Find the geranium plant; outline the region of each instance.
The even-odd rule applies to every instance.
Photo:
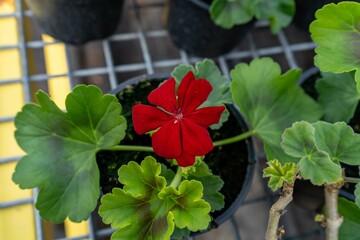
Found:
[[[268,158],[286,159],[280,145],[282,131],[296,121],[306,120],[312,122],[317,121],[322,115],[321,107],[296,84],[301,71],[294,69],[281,75],[280,66],[269,58],[255,59],[250,64],[242,63],[236,66],[231,72],[232,84],[220,72],[213,61],[205,60],[193,65],[181,65],[174,69],[172,77],[162,83],[147,96],[150,105],[137,104],[132,107],[132,123],[137,134],[149,134],[152,140],[152,146],[137,146],[121,145],[128,124],[122,113],[121,104],[115,96],[103,94],[96,86],[76,86],[66,99],[66,112],[59,109],[43,91],[36,93],[37,103],[27,104],[15,118],[17,141],[27,154],[17,164],[13,179],[22,188],[40,188],[36,206],[44,219],[59,223],[68,218],[77,222],[87,219],[96,206],[100,194],[99,185],[99,171],[96,161],[97,153],[102,150],[113,151],[135,151],[155,152],[155,157],[150,156],[137,162],[129,160],[118,171],[119,181],[123,187],[116,187],[102,197],[99,213],[105,223],[111,224],[112,228],[116,229],[112,239],[165,239],[188,236],[191,231],[201,231],[207,229],[211,221],[211,213],[224,207],[224,196],[219,192],[223,183],[219,177],[214,175],[206,164],[207,160],[204,156],[213,148],[240,141],[254,135],[263,140]],[[221,130],[221,125],[226,122],[229,114],[224,104],[229,104],[234,101],[250,125],[249,131],[213,143],[207,131],[208,127]],[[296,162],[296,156],[286,158]],[[161,158],[169,159],[164,163]]]
[[[261,0],[254,1],[250,0],[212,0],[210,8],[210,14],[213,21],[218,25],[224,28],[230,28],[235,25],[244,24],[251,21],[254,18],[261,20],[269,20],[272,33],[276,33],[279,32],[281,28],[288,26],[291,22],[295,11],[295,0],[271,0],[273,1]]]
[[[360,173],[360,135],[353,130],[359,132],[359,125],[350,126],[345,123],[353,119],[360,99],[359,88],[359,57],[357,49],[360,43],[359,25],[360,21],[360,4],[355,2],[343,2],[338,4],[328,4],[316,12],[316,19],[310,26],[311,36],[318,45],[316,49],[315,64],[322,72],[322,78],[317,81],[316,86],[319,104],[323,107],[324,111],[323,121],[312,123],[303,121],[294,123],[292,127],[285,130],[282,136],[281,148],[291,159],[284,158],[280,164],[278,160],[269,161],[269,167],[264,170],[264,177],[270,177],[269,185],[274,191],[282,187],[280,199],[272,206],[266,239],[278,239],[282,235],[278,228],[279,218],[285,211],[285,207],[291,202],[295,179],[308,179],[315,185],[324,186],[325,198],[325,204],[324,215],[318,216],[317,221],[323,222],[326,227],[326,239],[360,239],[359,231],[360,203],[360,179],[347,176],[344,170],[344,166],[349,165],[355,166]],[[338,197],[340,188],[347,183],[355,183],[354,202]],[[295,156],[296,162],[291,161]]]

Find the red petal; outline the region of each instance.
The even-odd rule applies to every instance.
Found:
[[[143,134],[156,129],[163,125],[165,123],[173,118],[172,116],[159,109],[155,107],[150,106],[141,104],[138,104],[133,106],[132,111],[132,118],[135,132],[139,134]]]
[[[169,112],[174,112],[176,109],[177,103],[176,105],[175,86],[176,83],[174,78],[171,78],[167,80],[157,88],[150,93],[148,97],[148,101],[152,104],[153,104],[162,108]]]
[[[183,117],[190,120],[199,125],[206,128],[210,126],[219,122],[221,115],[225,109],[225,107],[223,106],[216,106],[212,107],[205,107],[197,110]]]
[[[184,153],[180,156],[176,158],[176,160],[179,166],[183,167],[192,166],[195,162],[195,156],[190,155],[184,152],[182,152]]]
[[[155,153],[165,158],[172,159],[177,157],[181,155],[182,149],[181,143],[180,128],[180,122],[176,120],[174,119],[173,121],[169,121],[166,123],[157,131],[152,135],[152,146],[154,150]],[[177,123],[173,122],[177,121]]]
[[[183,147],[183,151],[191,155],[196,156],[201,156],[206,154],[213,149],[213,144],[211,139],[209,133],[206,128],[200,126],[187,119],[182,119],[181,122],[181,135]]]
[[[208,81],[204,79],[199,79],[192,82],[186,94],[182,103],[182,105],[181,106],[179,101],[179,106],[182,110],[183,114],[187,114],[192,112],[196,110],[200,105],[206,101],[209,95],[212,90],[212,87]]]
[[[195,77],[192,71],[189,71],[184,77],[181,81],[179,86],[178,87],[177,91],[178,101],[178,106],[183,106],[183,102],[188,91],[190,86],[195,79]]]

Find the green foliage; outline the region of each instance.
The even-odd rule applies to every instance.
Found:
[[[269,20],[272,33],[278,33],[282,28],[286,27],[290,24],[295,13],[295,0],[274,0],[270,1],[266,0],[260,0],[252,2],[257,3],[255,6],[255,15],[257,19],[262,20]]]
[[[355,185],[355,189],[354,193],[355,197],[355,201],[358,207],[360,208],[360,183],[358,183]]]
[[[118,188],[114,188],[113,192],[102,197],[99,212],[105,223],[110,224],[113,229],[117,229],[115,233],[112,235],[112,239],[132,239],[136,240],[151,239],[169,239],[173,232],[176,226],[180,230],[186,228],[191,231],[196,231],[206,229],[210,221],[210,205],[202,199],[203,195],[203,187],[200,181],[192,180],[185,180],[181,182],[177,189],[171,186],[167,186],[166,180],[161,174],[161,164],[157,163],[153,157],[146,157],[140,165],[134,162],[130,162],[119,169],[119,181],[124,185],[123,189]]]
[[[231,72],[232,82],[230,86],[234,101],[250,125],[255,134],[263,140],[267,157],[268,160],[277,159],[282,163],[291,161],[296,162],[296,159],[284,153],[280,146],[282,132],[285,128],[290,127],[292,123],[302,120],[311,121],[316,121],[323,115],[320,107],[311,97],[307,96],[301,88],[296,84],[300,74],[300,70],[291,70],[281,76],[281,70],[279,65],[269,58],[260,58],[252,61],[249,65],[244,63],[238,64]]]
[[[268,184],[270,188],[274,191],[275,191],[281,187],[284,183],[285,182],[289,184],[295,183],[294,182],[296,177],[297,171],[297,166],[293,163],[287,163],[283,165],[277,160],[275,159],[276,160],[268,161],[268,167],[263,170],[263,177],[269,177],[270,179]]]
[[[281,146],[287,154],[297,158],[299,162],[299,166],[300,174],[303,178],[308,179],[315,185],[321,185],[325,183],[332,183],[338,181],[342,176],[340,162],[352,165],[360,165],[360,150],[358,147],[360,143],[360,135],[353,132],[352,128],[343,122],[339,122],[332,124],[325,122],[308,123],[308,122],[303,121],[294,123],[292,127],[285,130],[283,134]]]
[[[330,4],[326,5],[315,13],[316,19],[310,26],[311,36],[318,46],[315,50],[316,54],[315,59],[315,64],[323,72],[329,72],[339,73],[355,71],[355,79],[357,83],[357,89],[360,93],[360,71],[358,71],[360,67],[360,53],[359,55],[360,37],[359,25],[360,23],[360,4],[356,2],[341,2],[337,4]]]
[[[332,161],[345,163],[349,165],[360,165],[360,135],[355,133],[352,128],[343,122],[339,122],[332,124],[324,122],[318,122],[311,125],[316,129],[315,136],[316,145],[319,149],[328,153],[332,160]]]
[[[281,145],[285,152],[286,153],[299,159],[299,164],[300,176],[311,181],[314,185],[321,185],[327,182],[329,183],[338,181],[341,176],[341,168],[339,163],[335,163],[326,152],[322,151],[316,146],[315,133],[315,129],[309,122],[295,122],[292,127],[285,130],[282,137],[282,141]]]
[[[215,106],[219,106],[232,103],[231,93],[229,87],[229,79],[222,75],[220,71],[216,65],[212,60],[208,59],[204,59],[203,61],[196,63],[195,67],[188,65],[180,65],[173,70],[171,74],[176,80],[177,83],[179,84],[183,77],[191,70],[194,74],[196,79],[200,79],[200,78],[208,80],[213,88],[213,89],[208,98],[200,107]],[[222,125],[223,122],[227,121],[229,115],[229,111],[225,110],[222,115],[219,123],[210,127],[213,129],[219,129]]]
[[[249,22],[255,17],[260,20],[269,20],[270,22],[271,31],[275,33],[279,32],[281,28],[285,27],[289,25],[295,12],[295,4],[294,0],[274,0],[270,1],[264,0],[214,0],[211,5],[210,10],[210,14],[213,21],[218,25],[226,29],[230,29],[236,25],[244,24]]]
[[[253,0],[214,0],[211,5],[210,10],[210,14],[213,21],[218,25],[226,29],[230,29],[235,25],[244,24],[252,20],[254,14],[254,10],[255,5]]]
[[[196,180],[202,183],[204,188],[203,195],[203,199],[210,204],[211,208],[211,212],[215,211],[220,210],[224,207],[225,203],[224,200],[224,196],[220,192],[224,184],[223,180],[219,176],[213,175],[213,174],[207,164],[203,161],[202,157],[197,157],[196,162],[194,165],[186,168],[182,168],[183,171],[182,174],[186,179],[191,180]]]
[[[36,206],[39,210],[42,218],[57,223],[63,222],[67,216],[73,221],[78,222],[87,219],[96,206],[99,195],[99,172],[96,162],[96,153],[100,150],[115,146],[124,138],[126,126],[125,118],[120,115],[121,107],[116,98],[111,95],[103,95],[98,87],[81,85],[74,88],[72,92],[66,98],[66,113],[59,109],[46,93],[39,91],[36,95],[38,104],[26,104],[15,118],[16,131],[15,136],[18,143],[27,154],[17,164],[12,180],[22,188],[33,188],[38,187],[40,191],[37,200]]]
[[[349,122],[353,116],[360,99],[360,95],[356,88],[356,84],[354,80],[354,76],[353,73],[348,73],[336,74],[330,72],[326,73],[322,73],[323,77],[316,82],[316,89],[319,95],[318,101],[324,110],[324,121],[335,123],[334,122],[342,121]]]
[[[360,213],[360,208],[357,206],[352,202],[344,198],[339,197],[341,198],[338,198],[338,209],[339,213],[343,218],[343,222],[339,230],[339,239],[344,240],[355,240],[360,239],[360,217],[359,219]]]

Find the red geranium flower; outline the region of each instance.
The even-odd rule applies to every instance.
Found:
[[[198,109],[199,106],[206,101],[213,88],[208,81],[204,79],[195,80],[194,75],[190,70],[182,80],[176,92],[176,83],[174,78],[169,79],[149,94],[148,101],[156,107],[140,104],[135,105],[132,110],[132,117],[135,131],[139,134],[143,134],[153,130],[159,129],[152,135],[152,146],[156,154],[168,159],[176,159],[179,166],[189,166],[194,164],[196,156],[201,156],[206,154],[213,149],[213,144],[209,134],[206,128],[219,122],[221,115],[225,108],[224,106],[220,106],[206,107]]]

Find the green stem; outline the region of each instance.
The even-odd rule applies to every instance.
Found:
[[[245,139],[255,134],[255,132],[253,131],[248,131],[233,137],[217,141],[216,140],[213,144],[215,148],[216,147],[220,146],[237,142]],[[124,145],[119,145],[115,146],[104,150],[119,151],[135,151],[150,152],[154,152],[153,148],[148,146],[125,145]]]
[[[344,181],[346,182],[353,183],[359,183],[360,182],[360,178],[348,177],[344,177]]]
[[[236,136],[229,138],[217,141],[216,140],[213,144],[215,148],[216,147],[220,146],[237,142],[245,139],[255,134],[255,132],[253,131],[248,131],[243,133],[242,133]]]
[[[178,167],[177,171],[170,185],[170,186],[175,188],[176,189],[179,185],[181,181],[182,176],[181,171],[181,167]]]
[[[128,145],[118,145],[111,148],[105,150],[120,151],[135,151],[150,152],[154,152],[153,148],[152,147],[144,146]]]

